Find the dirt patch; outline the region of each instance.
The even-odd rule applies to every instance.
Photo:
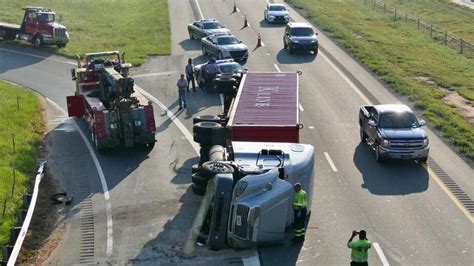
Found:
[[[46,165],[44,172],[44,176],[39,186],[39,192],[36,205],[30,225],[21,250],[16,263],[19,265],[41,265],[50,255],[59,244],[65,225],[65,219],[68,211],[68,207],[64,205],[56,205],[52,203],[49,196],[57,192],[59,186]],[[50,141],[50,135],[46,134],[43,140],[39,147],[41,158],[47,158],[48,152],[46,144]],[[38,97],[41,103],[44,120],[47,124],[46,110],[47,104],[43,97]]]
[[[416,81],[425,85],[439,89],[445,93],[445,97],[442,100],[443,103],[454,106],[467,121],[472,125],[474,125],[474,108],[471,104],[470,101],[459,95],[456,91],[452,91],[438,84],[429,77],[419,76],[412,78]]]

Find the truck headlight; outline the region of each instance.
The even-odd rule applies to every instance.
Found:
[[[423,140],[423,142],[424,146],[428,146],[429,144],[429,139],[427,138]]]
[[[390,146],[390,141],[385,139],[382,139],[380,144],[382,144],[380,145],[386,147]]]
[[[237,197],[241,195],[245,190],[248,184],[247,182],[243,181],[239,181],[234,189],[234,196]]]
[[[276,17],[273,15],[268,15],[268,17],[271,21],[272,20]]]

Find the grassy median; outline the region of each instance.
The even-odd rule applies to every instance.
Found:
[[[383,82],[395,91],[408,97],[422,113],[424,117],[448,139],[464,155],[469,158],[474,158],[474,118],[470,111],[474,105],[474,60],[467,57],[456,50],[445,46],[439,42],[433,42],[429,34],[417,30],[417,26],[401,20],[394,21],[393,16],[379,11],[374,11],[361,0],[346,1],[286,0],[300,10],[321,29],[352,53],[359,61],[380,77]],[[386,1],[399,5],[398,9],[430,22],[436,22],[466,39],[474,39],[474,26],[471,22],[473,13],[467,13],[466,9],[440,1],[429,1],[437,4],[410,3],[418,1]]]
[[[71,40],[65,48],[57,49],[53,46],[44,48],[67,56],[107,50],[116,50],[125,51],[127,60],[133,64],[142,64],[147,55],[164,55],[170,53],[170,30],[167,0],[102,0],[98,1],[88,0],[77,1],[65,0],[0,0],[0,20],[17,24],[21,22],[23,14],[22,6],[41,6],[54,9],[57,14],[57,20],[68,28]]]
[[[44,123],[42,115],[41,108],[37,95],[28,90],[9,84],[0,80],[0,188],[0,246],[6,245],[9,240],[9,229],[15,226],[17,213],[22,203],[22,195],[27,194],[29,190],[30,181],[36,171],[38,154],[38,145],[42,138],[42,134],[44,130]]]

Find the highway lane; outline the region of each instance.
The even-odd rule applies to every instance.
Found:
[[[372,102],[388,103],[400,101],[381,84],[322,34],[319,38],[324,51],[316,59],[310,55],[289,56],[286,51],[282,51],[282,27],[262,23],[264,1],[237,1],[241,13],[231,14],[233,1],[201,1],[199,3],[205,16],[219,19],[247,44],[255,43],[257,33],[261,33],[265,46],[252,53],[247,66],[251,70],[267,71],[276,63],[282,71],[303,70],[300,99],[305,110],[302,114],[302,121],[306,126],[303,132],[303,141],[311,143],[316,147],[320,159],[323,152],[329,152],[339,172],[327,172],[328,163],[319,159],[315,187],[317,196],[314,200],[316,208],[311,220],[309,238],[300,251],[297,259],[291,258],[289,262],[298,261],[304,264],[311,264],[317,257],[322,264],[341,264],[347,262],[348,256],[342,256],[348,236],[353,229],[366,228],[372,240],[379,243],[391,264],[448,264],[453,263],[468,264],[473,254],[473,237],[472,224],[421,166],[415,163],[389,163],[381,166],[373,160],[373,154],[367,147],[359,145],[358,137],[357,110],[360,105],[367,104],[366,99]],[[432,158],[472,197],[472,170],[429,130],[432,146]],[[362,98],[341,76],[331,65],[336,65],[340,61],[352,74],[347,78],[357,85],[367,99]],[[269,249],[261,252],[264,264],[271,262],[283,262],[287,256],[282,250]],[[241,30],[243,13],[247,15],[251,28]],[[304,20],[292,10],[291,15],[298,21]],[[373,249],[372,262],[380,262]],[[328,62],[328,57],[337,61]]]
[[[279,264],[342,264],[348,262],[349,252],[344,246],[352,229],[367,228],[370,239],[379,243],[391,264],[448,264],[454,262],[465,264],[472,255],[472,226],[437,185],[415,164],[390,164],[381,167],[373,161],[373,154],[365,147],[358,147],[357,107],[365,102],[347,84],[323,57],[301,56],[291,57],[281,50],[281,27],[275,26],[267,27],[261,20],[265,1],[239,1],[239,9],[246,13],[252,27],[241,29],[243,21],[240,13],[230,15],[232,1],[200,1],[201,12],[206,16],[216,17],[223,22],[252,49],[256,41],[256,33],[261,31],[265,46],[252,51],[247,67],[251,70],[275,71],[274,63],[284,71],[303,70],[301,81],[303,111],[301,119],[306,126],[302,133],[304,141],[315,145],[317,153],[316,197],[307,240],[302,247],[286,244],[282,247],[261,249],[261,258],[264,265]],[[157,250],[166,253],[173,238],[182,238],[196,205],[189,203],[197,200],[187,188],[190,165],[197,160],[189,144],[167,118],[157,113],[159,133],[157,138],[160,142],[151,153],[135,152],[115,155],[99,156],[111,186],[116,232],[114,236],[115,244],[113,262],[145,262],[165,260],[162,256],[153,253]],[[142,68],[134,70],[133,74],[151,74],[182,70],[188,56],[203,62],[198,41],[187,41],[186,24],[196,18],[198,12],[192,10],[192,1],[169,1],[172,14],[180,13],[179,19],[172,19],[173,57],[152,58]],[[192,116],[200,114],[215,114],[221,110],[219,96],[211,94],[190,93],[188,110],[176,112],[175,75],[159,75],[136,78],[137,83],[158,98],[174,112],[188,129],[192,129]],[[38,61],[1,71],[0,76],[34,86],[43,81],[44,91],[61,103],[65,94],[62,90],[69,81],[69,66]],[[397,100],[372,77],[327,39],[321,36],[322,46],[347,67],[379,102],[392,102]],[[466,190],[472,189],[470,178],[472,170],[464,164],[431,133],[434,159]],[[67,76],[56,80],[57,74],[45,79],[41,78],[50,68]],[[333,171],[322,153],[328,152],[338,171]],[[380,260],[372,249],[371,263],[380,264]],[[17,64],[15,56],[9,64]],[[98,240],[102,240],[101,233],[97,232]],[[131,191],[138,197],[130,197]],[[94,186],[99,194],[99,186]]]

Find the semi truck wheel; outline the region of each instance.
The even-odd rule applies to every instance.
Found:
[[[193,140],[201,145],[205,145],[207,146],[212,145],[212,136],[210,135],[199,135],[195,133],[193,135]]]
[[[363,131],[363,127],[360,127],[360,141],[362,142],[366,142],[367,136],[364,130]]]
[[[198,173],[194,173],[196,174],[192,174],[192,183],[199,187],[206,188],[209,180],[209,177],[203,176]]]
[[[213,122],[198,122],[200,123],[196,123],[193,128],[193,133],[195,133],[198,135],[204,135],[211,136],[212,132],[213,129],[222,127],[219,123]]]
[[[219,117],[214,115],[202,115],[204,116],[200,116],[193,118],[193,124],[195,124],[201,122],[212,122],[221,123],[222,121],[223,120]]]
[[[202,166],[201,168],[200,164],[194,164],[192,167],[192,174],[199,173],[197,174],[201,174],[203,173]]]
[[[42,46],[43,44],[43,38],[40,36],[36,36],[35,38],[34,36],[33,42],[34,46],[38,48]]]
[[[211,162],[204,162],[202,166],[204,175],[211,177],[213,177],[217,174],[222,174],[226,173],[233,174],[234,170],[232,166],[228,164],[220,162],[213,162],[209,161]]]
[[[197,185],[193,183],[192,186],[192,190],[195,194],[203,196],[204,194],[205,196],[206,191],[206,187],[196,186]]]

